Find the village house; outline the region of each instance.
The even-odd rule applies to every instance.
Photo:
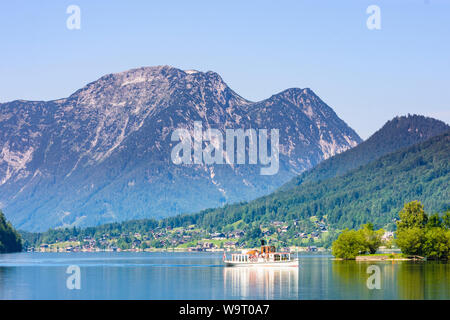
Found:
[[[244,236],[244,232],[241,230],[235,230],[231,232],[230,231],[228,238],[234,238],[238,239]]]
[[[388,241],[394,238],[394,232],[388,231],[384,233],[381,239],[383,241]]]
[[[235,249],[238,243],[238,242],[233,241],[229,241],[224,243],[224,248],[229,249]]]
[[[222,233],[215,233],[211,234],[211,239],[217,240],[221,240],[226,239],[225,235]]]

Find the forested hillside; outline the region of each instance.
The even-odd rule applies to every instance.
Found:
[[[52,230],[43,234],[23,234],[30,244],[66,240],[72,237],[110,235],[117,235],[137,232],[142,233],[152,230],[170,229],[189,226],[210,232],[230,232],[236,229],[244,230],[246,234],[244,240],[249,242],[261,236],[260,226],[270,226],[274,221],[285,222],[292,226],[296,220],[296,227],[289,230],[285,238],[289,240],[290,232],[304,232],[313,219],[317,221],[325,221],[331,231],[357,227],[370,221],[378,228],[393,229],[400,210],[405,203],[415,200],[421,201],[428,212],[444,212],[450,208],[450,166],[448,161],[450,153],[450,131],[425,141],[389,154],[340,176],[320,181],[308,181],[287,190],[281,190],[250,202],[224,206],[220,208],[204,210],[197,214],[181,215],[164,219],[159,221],[148,219],[109,224],[80,230],[74,228],[68,229]]]
[[[307,182],[287,190],[279,191],[251,202],[227,206],[222,208],[206,210],[198,214],[173,217],[162,221],[167,225],[173,226],[189,224],[196,224],[203,227],[213,227],[218,229],[241,219],[248,223],[264,220],[280,220],[307,219],[312,216],[322,217],[326,216],[329,223],[334,227],[339,229],[356,227],[368,221],[373,222],[376,227],[382,227],[391,223],[405,203],[414,200],[420,200],[429,212],[444,212],[450,205],[450,191],[449,187],[450,173],[449,157],[450,153],[450,131],[414,146],[392,153],[341,176],[318,182]]]
[[[0,253],[4,253],[17,252],[22,250],[22,246],[21,239],[18,233],[14,229],[9,222],[7,222],[5,217],[0,210]]]
[[[398,150],[426,140],[432,137],[443,133],[450,129],[450,126],[439,120],[419,115],[398,116],[389,121],[380,129],[365,141],[353,148],[319,163],[317,166],[303,173],[286,184],[281,189],[287,190],[288,189],[306,182],[323,180],[344,174],[350,170],[357,168],[390,153]]]

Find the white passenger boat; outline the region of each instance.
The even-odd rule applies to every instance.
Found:
[[[265,245],[265,241],[261,239],[261,250],[245,250],[241,253],[235,253],[231,254],[231,259],[227,259],[225,252],[224,251],[223,260],[226,266],[233,267],[298,267],[299,263],[298,258],[293,258],[290,252],[277,252],[274,246]]]

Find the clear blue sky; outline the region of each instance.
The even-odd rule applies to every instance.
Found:
[[[142,66],[169,65],[183,69],[212,70],[219,73],[232,89],[248,99],[257,101],[290,87],[311,88],[365,139],[394,116],[412,113],[430,115],[450,123],[450,0],[327,1],[211,1],[80,1],[31,1],[2,1],[0,5],[0,103],[17,99],[48,100],[66,97],[86,84],[106,74]],[[81,9],[81,30],[67,30],[66,25],[66,7],[76,3]],[[381,30],[368,30],[366,9],[371,3],[381,7]]]

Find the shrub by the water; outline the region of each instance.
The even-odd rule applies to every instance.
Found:
[[[426,257],[427,259],[438,260],[447,260],[450,256],[450,210],[447,210],[441,217],[438,213],[430,216],[426,213],[422,204],[418,201],[413,201],[406,204],[399,214],[400,219],[397,223],[397,227],[395,243],[401,250],[403,254]],[[374,254],[382,243],[381,238],[384,232],[382,229],[375,231],[373,229],[373,224],[365,224],[361,230],[344,230],[339,236],[332,246],[332,253],[335,257],[345,259],[354,259],[357,255],[368,253]]]
[[[332,246],[332,253],[335,257],[345,259],[355,259],[355,257],[361,254],[369,253],[374,254],[382,243],[381,238],[384,233],[384,229],[376,230],[378,231],[373,230],[373,225],[369,223],[365,225],[359,230],[349,230],[347,229],[342,232]]]
[[[450,210],[447,210],[441,218],[437,213],[429,216],[425,212],[422,204],[416,200],[406,204],[400,213],[400,220],[397,224],[396,241],[397,246],[401,249],[404,254],[423,256],[429,259],[440,259],[447,260],[450,255]]]

